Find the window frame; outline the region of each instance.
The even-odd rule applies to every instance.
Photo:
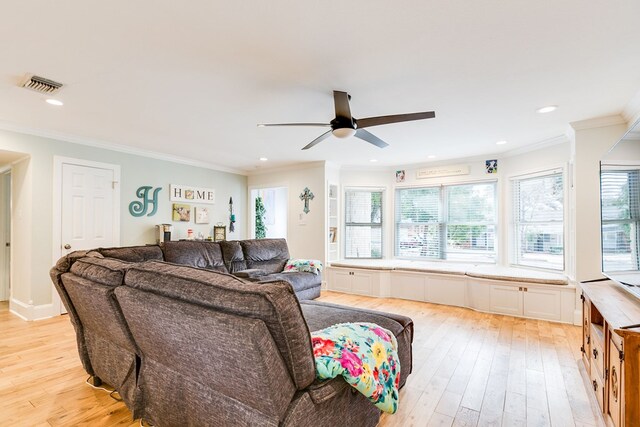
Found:
[[[522,268],[557,273],[566,273],[568,266],[568,248],[570,245],[568,238],[568,207],[568,190],[573,185],[569,182],[565,166],[556,166],[553,167],[512,176],[508,177],[509,184],[508,195],[510,208],[510,216],[508,237],[509,255],[509,266],[517,268]],[[515,195],[515,182],[530,179],[553,176],[558,174],[562,179],[562,205],[563,209],[562,216],[562,264],[561,268],[554,268],[518,263],[517,251],[519,250],[518,243],[518,219],[517,211],[520,207],[516,206]],[[547,221],[547,223],[553,223],[553,221]]]
[[[601,209],[600,213],[601,227],[601,243],[602,271],[637,271],[640,267],[640,202],[636,197],[629,201],[630,215],[630,219],[623,219],[605,220],[603,217],[603,196],[602,194],[603,186],[602,176],[603,172],[622,172],[627,173],[632,172],[636,172],[634,178],[636,188],[640,188],[640,165],[636,162],[613,162],[611,163],[603,161],[600,166],[600,183],[599,187],[601,200]],[[635,250],[636,255],[634,260],[635,268],[628,270],[605,269],[605,257],[604,246],[605,242],[604,231],[604,227],[609,224],[614,224],[619,225],[628,224],[630,225],[635,224],[636,244],[631,248],[632,252]],[[637,217],[634,219],[634,214]]]
[[[343,223],[342,232],[344,237],[342,247],[344,256],[342,257],[345,259],[384,259],[385,249],[385,240],[384,235],[385,231],[384,222],[385,217],[384,213],[385,207],[385,188],[379,187],[359,187],[352,186],[344,188],[342,193],[343,199],[343,211],[342,215]],[[353,223],[347,222],[347,209],[348,211],[347,196],[347,192],[361,192],[380,193],[381,200],[380,209],[380,224],[374,223]],[[381,241],[380,248],[380,257],[359,257],[347,256],[347,228],[350,227],[363,227],[380,228]]]
[[[450,182],[444,184],[401,186],[396,187],[394,193],[394,220],[393,253],[395,259],[400,259],[417,261],[440,262],[463,263],[497,264],[499,259],[499,244],[500,240],[499,231],[500,230],[499,219],[500,214],[499,207],[499,202],[500,198],[499,193],[500,186],[497,178],[492,177],[491,179],[482,179],[466,181]],[[463,223],[457,222],[449,223],[448,218],[449,201],[447,189],[451,187],[467,186],[472,185],[485,185],[489,184],[493,186],[493,196],[494,222],[490,224],[482,224],[480,225],[493,226],[494,232],[493,251],[493,260],[477,259],[447,259],[448,234],[448,229],[449,225],[478,225],[478,223]],[[400,201],[399,191],[410,190],[426,189],[428,188],[437,188],[439,192],[438,198],[439,202],[439,211],[441,216],[437,222],[414,223],[412,224],[435,225],[439,230],[439,257],[421,257],[403,256],[398,254],[399,244],[398,240],[399,236],[399,228],[403,225],[399,221],[399,216],[397,205]]]

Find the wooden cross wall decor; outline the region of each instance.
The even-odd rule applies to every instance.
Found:
[[[305,187],[304,191],[300,195],[300,200],[304,200],[304,208],[303,210],[306,215],[310,212],[309,205],[309,201],[314,199],[314,195],[308,187]]]

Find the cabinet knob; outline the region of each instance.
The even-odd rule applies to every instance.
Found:
[[[598,355],[598,353],[597,349],[594,348],[592,354],[593,352],[594,359],[597,359]]]
[[[598,385],[596,381],[594,379],[592,383],[594,391],[597,391],[598,387]]]

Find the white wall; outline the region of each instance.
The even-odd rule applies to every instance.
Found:
[[[620,117],[607,118],[571,123],[573,131],[571,144],[574,167],[574,224],[576,256],[575,271],[575,279],[581,281],[601,278],[601,245],[600,210],[600,161],[614,144],[620,139],[627,129],[627,123]]]
[[[155,243],[155,224],[171,222],[171,203],[169,199],[169,184],[181,184],[216,189],[216,203],[212,205],[211,222],[208,226],[194,224],[193,218],[189,223],[174,223],[177,237],[186,237],[186,228],[193,228],[196,233],[201,230],[206,234],[216,222],[224,222],[228,227],[228,199],[233,196],[237,220],[235,233],[226,235],[230,239],[240,239],[245,237],[246,187],[246,176],[218,171],[82,145],[46,138],[0,130],[0,149],[30,154],[29,158],[15,165],[12,170],[13,186],[13,245],[12,249],[13,279],[12,299],[18,304],[29,306],[40,306],[52,303],[52,285],[48,273],[53,263],[52,244],[53,177],[54,155],[121,165],[121,245]],[[136,199],[135,191],[144,184],[163,188],[159,195],[159,207],[156,216],[133,217],[129,214],[128,205]]]
[[[318,259],[324,262],[325,256],[325,221],[326,201],[325,166],[324,162],[315,162],[308,164],[303,164],[290,168],[261,172],[250,175],[247,180],[249,189],[271,187],[286,187],[288,191],[288,223],[287,240],[291,258],[309,258]],[[306,186],[314,193],[314,199],[310,201],[310,211],[307,215],[303,213],[304,202],[299,197]]]

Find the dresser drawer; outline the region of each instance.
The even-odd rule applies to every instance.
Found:
[[[603,331],[598,326],[591,324],[591,346],[590,359],[591,371],[592,377],[597,372],[598,375],[601,382],[604,382],[605,364],[604,342]]]
[[[590,376],[592,388],[597,399],[600,409],[603,410],[604,408],[604,397],[605,395],[604,382],[601,376],[596,370],[592,370],[591,376]]]

